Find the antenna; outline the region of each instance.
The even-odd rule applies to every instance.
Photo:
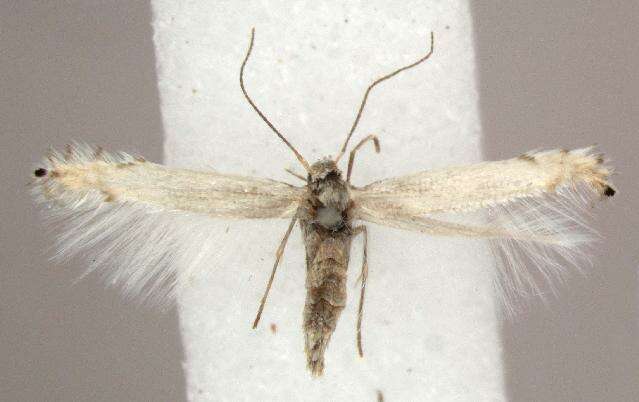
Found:
[[[244,77],[244,70],[252,50],[254,41],[255,32],[255,28],[252,28],[250,42],[246,55],[242,63],[240,71],[240,87],[246,99],[261,118],[272,130],[293,152],[305,169],[310,173],[310,166],[306,160],[301,155],[275,127],[261,111],[252,100],[245,89],[243,75]]]
[[[392,72],[375,80],[366,90],[359,108],[358,112],[351,128],[344,143],[335,160],[335,163],[338,163],[340,159],[345,153],[348,143],[360,120],[370,92],[375,86],[384,81],[393,77],[403,71],[407,70],[416,66],[428,59],[432,54],[434,50],[434,33],[431,31],[430,40],[430,49],[425,56],[413,63],[400,68]]]

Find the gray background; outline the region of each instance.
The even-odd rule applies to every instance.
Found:
[[[162,159],[162,132],[155,78],[150,8],[146,2],[88,1],[70,2],[2,2],[0,14],[0,187],[3,191],[0,212],[0,395],[2,400],[184,400],[184,381],[181,369],[182,356],[176,315],[141,309],[122,301],[116,289],[107,289],[93,277],[73,286],[82,263],[55,266],[47,260],[52,242],[32,204],[26,185],[33,166],[49,145],[60,146],[73,139],[141,153],[151,160]],[[639,6],[633,2],[492,2],[473,5],[485,149],[489,159],[506,158],[532,148],[575,147],[596,143],[614,159],[619,195],[598,210],[601,230],[607,240],[597,248],[598,260],[588,277],[572,276],[558,298],[546,306],[535,301],[526,315],[503,325],[508,393],[511,400],[637,400],[639,361],[636,269],[638,260],[639,194],[632,176],[639,173],[636,153],[639,149],[639,76],[636,65],[639,60]]]

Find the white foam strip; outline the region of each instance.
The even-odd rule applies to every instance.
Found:
[[[165,152],[168,164],[192,167],[209,166],[223,172],[262,176],[297,183],[283,168],[303,171],[292,154],[259,119],[241,96],[238,81],[239,68],[247,46],[251,26],[256,28],[255,49],[247,68],[246,83],[256,102],[305,157],[312,161],[337,151],[352,121],[363,92],[371,80],[421,56],[427,49],[430,30],[435,31],[436,52],[429,62],[374,89],[354,141],[370,133],[379,134],[383,151],[378,155],[366,148],[360,152],[352,179],[357,186],[381,178],[430,168],[481,160],[477,86],[470,11],[466,1],[348,2],[230,2],[153,0],[155,41],[163,119],[166,133]],[[197,277],[180,299],[180,317],[186,356],[185,366],[190,400],[279,400],[332,401],[375,400],[378,390],[389,400],[503,400],[504,394],[497,321],[492,290],[493,261],[485,242],[427,236],[369,225],[369,276],[363,328],[365,358],[357,357],[355,339],[357,296],[355,285],[361,261],[361,239],[354,240],[350,268],[348,304],[327,351],[325,376],[313,380],[305,367],[301,322],[304,297],[304,253],[298,228],[294,230],[258,330],[250,328],[269,275],[275,250],[287,226],[287,221],[220,222],[220,231],[228,234],[214,246],[220,250],[206,274]]]

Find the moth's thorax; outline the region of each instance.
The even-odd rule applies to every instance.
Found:
[[[313,222],[327,229],[334,230],[338,230],[344,226],[347,222],[347,209],[350,203],[350,195],[348,185],[342,178],[341,173],[333,160],[326,158],[315,163],[311,166],[311,170],[308,177],[309,200],[314,210]]]

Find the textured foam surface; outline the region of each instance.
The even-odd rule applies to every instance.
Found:
[[[380,136],[382,152],[378,155],[367,145],[356,159],[353,181],[358,186],[377,179],[431,168],[482,160],[470,12],[466,1],[405,2],[400,6],[376,2],[323,5],[312,2],[264,2],[251,4],[196,1],[186,4],[165,0],[153,0],[154,27],[167,163],[174,166],[210,167],[222,172],[268,177],[296,184],[302,184],[284,171],[284,167],[303,172],[292,154],[269,130],[242,97],[237,78],[248,43],[251,26],[256,28],[256,43],[246,74],[246,84],[256,103],[309,161],[337,152],[350,126],[366,86],[374,79],[422,56],[427,50],[430,30],[435,32],[435,54],[424,64],[374,88],[353,142],[372,132]],[[492,288],[493,262],[485,242],[424,236],[369,224],[369,275],[363,325],[364,359],[357,357],[355,335],[358,288],[356,282],[361,263],[361,239],[354,240],[351,257],[348,301],[327,351],[325,377],[313,380],[306,369],[301,325],[304,299],[304,252],[298,227],[293,231],[258,330],[250,327],[270,273],[276,248],[289,222],[283,221],[220,221],[219,252],[209,271],[193,278],[193,285],[180,299],[180,316],[186,355],[185,368],[190,400],[279,400],[331,401],[374,400],[380,390],[387,400],[502,400],[504,395],[500,349]]]

